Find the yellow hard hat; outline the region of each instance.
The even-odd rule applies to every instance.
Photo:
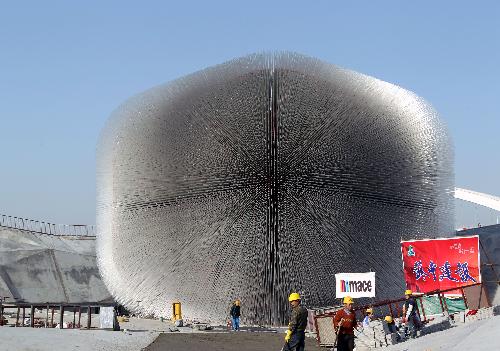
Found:
[[[236,301],[235,299],[235,304],[236,306],[240,306],[240,301],[238,298]]]
[[[299,294],[295,292],[293,293],[291,293],[289,297],[289,302],[296,301],[296,300],[300,300],[301,298]]]
[[[343,303],[346,304],[352,304],[354,303],[353,299],[349,296],[345,296],[343,300]]]
[[[366,311],[368,313],[373,313],[373,309],[371,308],[367,308]]]
[[[405,295],[412,295],[412,290],[407,289],[406,291],[405,289]]]
[[[386,316],[385,316],[384,320],[389,323],[392,323],[393,321],[393,320],[392,316],[388,316],[390,315]]]

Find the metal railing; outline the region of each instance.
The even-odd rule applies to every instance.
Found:
[[[455,287],[442,290],[436,290],[418,294],[413,296],[417,303],[417,312],[420,320],[425,324],[434,318],[429,318],[429,312],[432,312],[425,305],[423,299],[425,297],[437,296],[441,313],[451,315],[444,293],[459,292],[464,303],[464,309],[468,309],[472,307],[473,309],[480,308],[481,303],[480,299],[478,305],[470,306],[464,289],[478,286],[482,286],[482,282],[469,285],[460,287]],[[334,329],[333,320],[337,311],[344,307],[340,304],[339,306],[330,308],[329,307],[321,308],[314,312],[314,327],[318,344],[322,346],[332,346],[336,335]],[[402,306],[407,298],[402,297],[397,299],[387,300],[380,301],[364,305],[358,305],[353,308],[354,312],[358,314],[358,321],[363,320],[364,312],[368,308],[376,308],[378,313],[375,314],[381,319],[386,315],[390,315],[393,318],[399,318],[403,316],[403,310]]]
[[[0,215],[0,227],[5,227],[49,235],[68,236],[96,236],[96,227],[93,225],[75,225],[57,224],[12,216],[4,215]]]
[[[28,327],[35,328],[53,328],[57,326],[61,329],[85,328],[92,329],[92,314],[100,314],[100,307],[116,307],[116,303],[83,303],[79,304],[67,303],[48,303],[43,304],[15,303],[8,303],[0,301],[0,326]],[[4,317],[7,309],[16,309],[15,322],[9,324],[9,320]],[[65,311],[69,312],[73,312],[73,322],[69,321],[65,327]],[[41,311],[45,308],[45,316],[36,316],[36,309]],[[54,313],[58,310],[58,317],[54,323]],[[82,314],[84,313],[88,316],[84,316],[85,326],[82,322]],[[49,320],[49,312],[51,316]]]

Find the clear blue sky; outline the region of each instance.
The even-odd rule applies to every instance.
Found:
[[[111,111],[127,98],[146,89],[211,65],[253,52],[276,50],[296,51],[400,85],[427,99],[438,111],[446,122],[454,139],[456,156],[456,185],[474,190],[500,195],[500,107],[500,6],[498,1],[281,1],[214,1],[180,1],[176,4],[160,1],[127,2],[123,1],[22,1],[2,3],[0,14],[0,124],[1,132],[0,213],[61,223],[95,223],[95,147],[99,133]]]

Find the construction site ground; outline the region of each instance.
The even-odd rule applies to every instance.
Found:
[[[88,330],[83,329],[23,328],[7,327],[0,327],[0,350],[33,351],[65,351],[69,350],[90,351],[139,351],[143,350],[148,351],[154,350],[171,351],[197,351],[201,350],[222,351],[280,351],[284,344],[284,333],[243,331],[239,332],[221,332],[215,331],[197,332],[185,330],[178,332],[163,332],[147,330],[126,330],[116,331],[92,329]],[[306,338],[306,351],[316,351],[325,350],[318,347],[314,339]]]
[[[144,350],[147,351],[195,351],[199,350],[228,351],[281,351],[284,345],[284,334],[252,332],[233,332],[229,333],[196,333],[160,334],[158,338]],[[306,338],[306,350],[311,351],[325,351],[325,349],[318,347],[316,341],[310,338]]]
[[[101,330],[40,328],[0,326],[0,350],[33,351],[65,351],[69,350],[90,351],[193,351],[204,350],[219,351],[261,351],[278,351],[282,349],[284,335],[282,331],[275,333],[269,331],[263,332],[256,328],[246,328],[240,332],[225,332],[221,326],[215,330],[199,332],[189,328],[181,328],[175,332],[170,331],[171,323],[154,320],[132,318],[128,323],[122,323],[122,331]],[[495,316],[490,318],[455,326],[446,330],[422,336],[419,338],[384,348],[389,351],[398,351],[491,350],[500,350],[500,340],[498,336],[498,327],[500,323],[500,316]],[[313,338],[306,338],[306,351],[328,350],[324,348],[319,348]]]
[[[490,318],[456,326],[446,330],[422,336],[405,342],[390,346],[384,349],[388,351],[481,351],[500,350],[500,338],[499,336],[500,316],[495,316]]]

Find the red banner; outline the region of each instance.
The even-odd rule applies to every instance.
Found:
[[[422,240],[406,241],[402,241],[401,246],[405,278],[408,288],[417,292],[427,292],[437,290],[444,290],[452,288],[466,286],[481,282],[480,269],[479,244],[479,236],[472,236],[470,237],[462,237]]]

